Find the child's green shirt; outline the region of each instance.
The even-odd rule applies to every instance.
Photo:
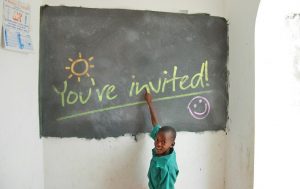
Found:
[[[152,149],[152,157],[148,173],[148,176],[149,180],[148,185],[150,189],[174,189],[174,185],[176,181],[177,176],[179,172],[176,160],[176,154],[173,148],[171,152],[171,153],[167,155],[163,156],[156,156],[155,153],[155,149]],[[161,126],[157,125],[152,129],[152,131],[150,134],[151,138],[156,139],[156,136]]]

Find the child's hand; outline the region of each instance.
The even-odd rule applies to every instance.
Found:
[[[151,104],[152,102],[152,95],[151,94],[146,91],[148,90],[145,90],[145,96],[144,94],[145,102],[146,100],[147,104]]]

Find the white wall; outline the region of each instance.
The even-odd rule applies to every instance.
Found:
[[[256,100],[255,105],[256,126],[255,147],[255,170],[254,189],[261,189],[270,188],[275,189],[280,188],[296,189],[300,188],[299,176],[300,162],[300,156],[299,149],[300,139],[299,135],[300,131],[300,81],[299,77],[300,69],[300,18],[298,18],[298,24],[293,38],[290,26],[285,18],[292,13],[300,13],[300,0],[284,0],[278,1],[266,0],[262,0],[259,9],[256,27],[256,53],[255,76],[256,81],[255,92],[255,96]]]
[[[43,138],[44,144],[45,187],[45,189],[59,189],[63,188],[82,189],[116,189],[120,188],[125,189],[147,189],[147,172],[151,156],[151,151],[153,144],[149,137],[143,134],[139,136],[138,142],[134,141],[133,137],[127,136],[116,138],[109,138],[102,140],[90,140],[74,138]],[[176,184],[177,188],[200,189],[198,188],[213,189],[224,189],[225,145],[225,140],[226,134],[222,131],[217,132],[189,133],[179,132],[176,145],[177,159],[179,165],[180,173]],[[153,1],[140,0],[120,1],[62,1],[47,1],[46,4],[106,8],[120,8],[162,11],[179,12],[179,10],[189,10],[189,12],[195,12],[208,13],[219,16],[224,16],[224,6],[222,0],[217,0],[211,1],[206,0],[198,1],[194,0],[184,1],[177,0]]]
[[[229,115],[227,145],[227,152],[226,174],[226,189],[251,189],[253,186],[253,166],[254,144],[254,35],[255,21],[259,0],[225,0],[226,4],[226,16],[229,21],[229,72],[230,70],[229,81],[230,85],[229,90]]]
[[[127,136],[102,140],[91,140],[72,138],[43,138],[43,146],[38,136],[39,131],[38,118],[38,75],[39,5],[38,1],[29,0],[32,5],[33,38],[35,50],[33,54],[21,54],[0,49],[0,70],[4,70],[1,75],[0,111],[1,115],[0,136],[0,189],[31,188],[35,189],[78,188],[95,188],[108,189],[121,188],[125,189],[146,188],[147,179],[146,174],[150,158],[150,151],[153,142],[146,135],[140,135],[137,143],[131,137]],[[189,13],[208,13],[212,15],[225,17],[229,20],[230,58],[229,56],[230,86],[229,90],[230,96],[229,113],[231,118],[228,124],[228,135],[223,132],[179,133],[176,146],[180,171],[176,188],[235,189],[251,188],[252,183],[254,112],[254,77],[253,42],[254,38],[253,29],[258,0],[251,1],[231,0],[190,0],[182,1],[178,0],[150,1],[142,0],[112,1],[81,0],[75,1],[71,0],[43,1],[43,4],[109,8],[120,8],[175,12],[182,10],[189,10]],[[227,136],[228,153],[225,157]],[[226,165],[227,172],[226,183],[224,171]]]
[[[153,143],[149,137],[145,135],[140,135],[136,143],[132,137],[109,138],[102,140],[89,140],[72,138],[64,139],[49,138],[44,140],[45,174],[45,188],[53,189],[66,188],[78,188],[92,189],[96,188],[107,189],[147,189],[147,172],[151,156],[151,150],[153,147]],[[224,145],[225,141],[224,132],[211,133],[207,132],[202,134],[188,133],[179,133],[176,146],[177,158],[181,173],[178,178],[177,188],[190,188],[188,189],[205,188],[219,189],[223,188],[224,170]]]
[[[28,54],[23,54],[0,49],[0,68],[1,72],[0,79],[0,116],[1,120],[0,127],[0,189],[40,189],[44,187],[43,162],[43,149],[42,141],[39,137],[38,102],[38,87],[39,31],[39,1],[30,1],[32,10],[32,33],[33,37],[34,53]],[[2,24],[2,15],[3,1],[1,0],[0,4],[1,26]]]
[[[153,0],[149,1],[145,0],[112,0],[108,1],[104,0],[76,0],[78,1],[70,0],[43,0],[43,4],[55,6],[63,5],[70,6],[78,6],[94,8],[118,8],[125,9],[144,10],[148,10],[168,12],[178,12],[181,10],[187,10],[191,13],[208,13],[215,16],[224,16],[224,5],[223,0],[187,0],[183,1],[177,0],[163,0],[165,1],[157,0]]]

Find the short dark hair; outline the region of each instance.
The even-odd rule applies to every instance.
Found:
[[[165,133],[170,132],[172,136],[172,139],[175,140],[176,138],[176,131],[173,127],[169,126],[164,126],[160,128],[159,131],[160,132],[164,132]]]

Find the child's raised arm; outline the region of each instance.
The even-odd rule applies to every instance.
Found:
[[[155,126],[158,124],[158,121],[155,110],[154,109],[152,102],[152,95],[145,90],[145,96],[144,96],[149,108],[150,113],[151,117],[152,125]]]

